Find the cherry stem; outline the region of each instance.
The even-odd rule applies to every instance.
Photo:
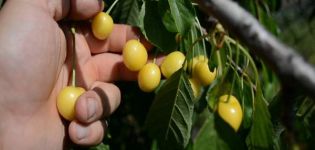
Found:
[[[156,64],[157,57],[158,53],[157,49],[154,54],[154,56],[153,63]]]
[[[118,1],[119,0],[115,0],[110,7],[110,8],[105,12],[109,14]]]
[[[75,70],[76,66],[76,48],[75,44],[76,46],[75,41],[75,32],[76,32],[74,27],[71,27],[71,31],[73,38],[72,42],[73,40],[72,46],[73,44],[72,49],[72,86],[75,87],[76,85],[76,68]]]

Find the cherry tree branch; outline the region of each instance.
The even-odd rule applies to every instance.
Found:
[[[265,63],[269,65],[278,76],[281,81],[283,85],[295,88],[296,89],[303,90],[311,97],[315,98],[315,71],[312,65],[308,63],[293,49],[282,43],[275,37],[271,34],[249,13],[241,7],[236,3],[230,0],[196,0],[196,1],[201,9],[202,10],[209,15],[215,16],[220,22],[226,28],[241,40],[251,51],[262,59]]]

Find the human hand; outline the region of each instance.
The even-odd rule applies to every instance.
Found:
[[[66,145],[68,137],[75,143],[81,145],[93,145],[99,143],[103,138],[106,126],[103,126],[102,119],[112,113],[118,106],[120,102],[120,92],[118,88],[110,82],[118,80],[135,80],[136,74],[128,71],[122,64],[122,58],[120,54],[122,47],[127,40],[133,38],[137,38],[137,32],[128,26],[116,25],[112,34],[107,41],[98,41],[92,36],[86,26],[78,26],[76,35],[77,69],[77,85],[81,86],[88,90],[78,100],[76,104],[76,120],[69,124],[64,122],[59,115],[56,106],[56,97],[62,88],[68,85],[70,80],[71,62],[71,39],[66,41],[66,37],[56,21],[66,17],[77,20],[85,20],[90,18],[102,9],[100,0],[92,0],[88,1],[80,0],[70,0],[60,1],[50,0],[46,1],[42,0],[8,0],[0,12],[0,93],[0,147],[4,149],[63,149]]]

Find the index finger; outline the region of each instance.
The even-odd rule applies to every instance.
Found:
[[[128,40],[135,39],[140,39],[140,41],[146,48],[148,50],[152,48],[152,46],[141,34],[138,28],[127,25],[119,24],[115,24],[112,32],[109,37],[105,40],[102,40],[96,39],[91,31],[91,27],[89,26],[85,26],[82,31],[85,37],[90,49],[92,54],[96,54],[100,53],[107,52],[121,53],[123,48],[123,47]]]

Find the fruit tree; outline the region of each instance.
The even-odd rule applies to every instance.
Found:
[[[152,44],[154,48],[147,50],[139,40],[131,40],[127,42],[123,50],[124,65],[131,71],[138,72],[137,81],[120,81],[116,83],[122,91],[122,104],[114,114],[108,119],[109,125],[106,136],[101,144],[89,149],[117,149],[172,150],[176,149],[189,150],[223,150],[264,149],[268,150],[303,149],[315,149],[315,71],[314,67],[315,15],[315,1],[309,0],[197,0],[105,0],[104,12],[98,13],[90,23],[95,37],[104,41],[111,33],[114,23],[128,24],[137,27],[144,38]],[[71,112],[65,112],[64,117],[69,120],[73,117]],[[72,89],[76,96],[82,93],[81,89]],[[61,99],[66,99],[68,95],[60,95]],[[156,61],[159,56],[163,56],[162,61]],[[72,105],[76,101],[69,101]]]

